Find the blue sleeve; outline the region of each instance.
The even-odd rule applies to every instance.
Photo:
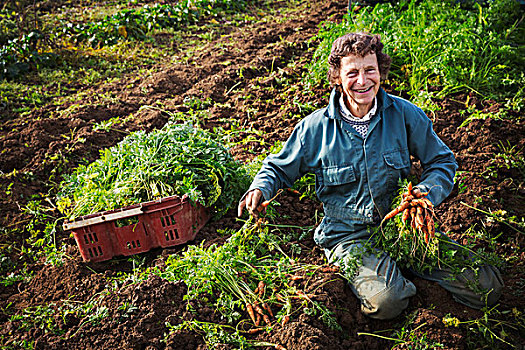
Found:
[[[421,191],[429,193],[427,198],[436,206],[446,199],[452,190],[454,183],[454,178],[458,165],[452,152],[437,135],[433,129],[432,123],[421,109],[416,108],[409,124],[408,129],[409,140],[408,141],[410,153],[420,160],[423,170],[419,184],[417,186]]]
[[[303,143],[302,134],[304,123],[299,123],[290,136],[279,153],[270,155],[263,161],[263,165],[255,177],[248,191],[256,189],[260,189],[265,200],[272,198],[276,194],[279,189],[291,187],[297,179],[304,175],[307,171],[305,164],[306,150]]]

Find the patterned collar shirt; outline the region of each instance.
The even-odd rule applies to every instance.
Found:
[[[349,124],[364,138],[366,137],[371,119],[375,115],[377,108],[377,98],[378,97],[374,98],[374,103],[372,108],[366,115],[361,118],[355,117],[346,106],[344,100],[344,96],[345,95],[341,94],[339,101],[341,116],[344,121]]]

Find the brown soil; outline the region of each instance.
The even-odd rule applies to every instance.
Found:
[[[244,27],[224,29],[223,36],[217,36],[186,62],[167,66],[160,64],[150,76],[127,76],[114,83],[90,87],[82,100],[59,104],[50,104],[22,117],[8,110],[0,126],[1,169],[0,224],[6,228],[18,228],[17,234],[3,234],[0,243],[23,242],[31,235],[28,214],[20,209],[31,199],[43,197],[63,175],[80,163],[96,160],[99,150],[116,144],[130,131],[149,130],[163,126],[168,119],[167,113],[154,109],[138,109],[144,105],[154,106],[160,100],[169,112],[188,112],[187,99],[194,97],[204,100],[209,97],[214,103],[201,123],[206,129],[221,126],[226,130],[235,125],[263,132],[256,141],[243,143],[231,152],[240,160],[249,160],[279,140],[285,140],[297,122],[308,113],[304,105],[322,106],[326,102],[327,92],[320,89],[315,96],[306,95],[301,77],[313,52],[306,41],[318,32],[318,24],[329,18],[339,20],[346,11],[347,1],[314,1],[291,14],[280,13],[281,2],[274,3],[276,20],[264,22],[248,21]],[[180,331],[167,336],[166,322],[174,325],[193,317],[184,298],[186,287],[183,283],[174,283],[152,276],[145,282],[124,281],[111,293],[103,293],[110,278],[116,278],[121,271],[131,272],[133,266],[126,258],[116,258],[109,262],[83,263],[74,242],[67,233],[57,232],[57,240],[67,245],[68,259],[63,266],[55,267],[43,263],[29,266],[35,277],[29,282],[0,287],[0,338],[2,343],[15,347],[13,342],[34,341],[34,349],[206,349],[200,334]],[[441,108],[431,117],[438,134],[455,153],[460,166],[461,182],[437,212],[443,230],[462,243],[467,243],[463,232],[473,225],[496,237],[497,253],[509,258],[503,275],[507,286],[501,300],[502,308],[524,310],[523,287],[524,236],[503,223],[488,220],[485,215],[464,205],[495,211],[500,209],[522,218],[525,211],[523,174],[516,168],[505,166],[501,145],[512,145],[524,157],[523,120],[474,120],[465,128],[458,128],[468,114],[463,114],[467,102],[485,112],[497,112],[502,106],[490,101],[478,101],[474,95],[460,95],[437,102]],[[454,302],[449,294],[433,283],[415,278],[418,293],[403,316],[388,322],[371,320],[361,313],[358,301],[338,274],[327,272],[315,275],[307,285],[316,287],[317,298],[334,312],[343,331],[330,330],[316,317],[302,313],[294,316],[287,325],[274,327],[271,332],[254,335],[253,339],[281,344],[288,350],[339,349],[383,349],[392,347],[392,342],[376,337],[357,334],[389,329],[401,329],[408,314],[417,335],[442,344],[446,350],[476,347],[465,328],[445,327],[441,320],[448,313],[463,320],[481,317],[481,313]],[[56,319],[56,326],[67,330],[67,334],[55,335],[38,328],[25,329],[19,320],[10,317],[26,308],[47,304],[57,309],[66,302],[84,302],[95,299],[107,308],[108,316],[94,324],[72,317]],[[319,203],[307,199],[299,201],[290,193],[279,198],[279,223],[315,225],[316,211],[322,210]],[[226,238],[217,234],[217,228],[240,228],[233,210],[221,219],[208,224],[199,234],[195,243],[222,243]],[[301,244],[301,261],[323,264],[323,255],[310,234]],[[162,265],[168,255],[180,252],[184,246],[142,253],[147,265]],[[93,125],[114,117],[125,118],[131,114],[135,117],[109,131],[93,131]],[[200,321],[221,322],[220,316],[214,310],[196,304]],[[511,334],[511,341],[525,345],[519,334]],[[118,307],[127,302],[136,308],[127,310]],[[395,347],[399,349],[413,348],[410,342]],[[242,133],[234,137],[239,141],[251,135]],[[487,247],[487,242],[479,241],[479,247]],[[12,255],[24,259],[18,251]]]

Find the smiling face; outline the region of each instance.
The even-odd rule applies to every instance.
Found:
[[[339,82],[343,90],[345,103],[347,107],[353,115],[360,118],[366,115],[373,106],[374,100],[380,86],[380,74],[378,66],[377,58],[375,53],[371,53],[363,57],[355,55],[350,55],[342,58],[341,62]]]

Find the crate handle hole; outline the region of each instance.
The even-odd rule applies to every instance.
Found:
[[[113,222],[115,227],[119,228],[133,225],[137,224],[139,222],[139,218],[137,214],[136,216],[126,217],[128,218],[122,218],[118,219]]]

